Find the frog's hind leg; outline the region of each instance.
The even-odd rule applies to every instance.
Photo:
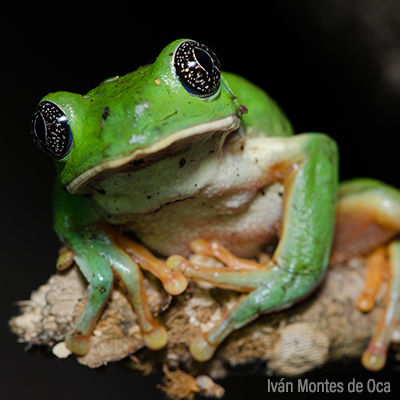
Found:
[[[349,259],[354,256],[367,255],[378,246],[386,244],[400,232],[400,191],[379,181],[368,179],[357,179],[341,183],[338,193],[338,201],[335,234],[329,263],[334,264]]]
[[[354,256],[369,255],[367,263],[367,277],[364,289],[358,300],[358,307],[363,311],[370,311],[374,304],[375,296],[382,282],[386,283],[385,307],[378,325],[376,332],[362,358],[363,365],[367,368],[373,370],[379,370],[385,365],[387,349],[400,319],[400,242],[396,238],[400,231],[400,191],[378,181],[367,179],[359,179],[343,183],[339,190],[339,195],[336,230],[330,260],[331,264],[343,261]]]
[[[400,241],[394,241],[385,248],[379,248],[369,257],[367,268],[367,282],[363,293],[360,297],[358,304],[359,308],[366,311],[374,305],[372,301],[377,289],[376,281],[369,284],[368,279],[377,275],[377,270],[380,270],[379,275],[391,287],[386,291],[385,298],[385,308],[381,315],[376,331],[362,357],[362,363],[367,369],[374,370],[379,370],[384,367],[386,360],[386,354],[391,341],[398,341],[398,331],[400,320]]]

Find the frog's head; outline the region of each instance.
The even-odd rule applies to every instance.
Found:
[[[221,75],[220,63],[213,51],[206,46],[191,40],[177,40],[166,47],[154,62],[124,76],[112,78],[105,81],[86,95],[81,95],[65,92],[52,93],[42,99],[33,115],[32,122],[32,135],[39,147],[56,160],[56,167],[63,185],[72,193],[83,193],[90,180],[130,165],[138,165],[144,159],[156,160],[158,156],[168,156],[168,149],[179,149],[178,143],[190,143],[190,139],[211,132],[226,134],[238,127],[242,108],[237,103],[236,98],[228,88]]]

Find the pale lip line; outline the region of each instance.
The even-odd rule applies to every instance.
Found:
[[[197,135],[213,131],[232,131],[238,128],[239,124],[239,117],[235,114],[221,119],[197,125],[175,132],[145,148],[138,148],[126,156],[101,163],[89,169],[77,177],[66,186],[67,190],[73,194],[78,192],[83,187],[85,183],[98,174],[103,171],[118,168],[130,162],[164,149],[176,141]]]

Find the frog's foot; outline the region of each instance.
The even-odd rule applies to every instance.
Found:
[[[74,247],[74,258],[89,283],[84,309],[74,329],[66,336],[66,344],[71,351],[78,355],[83,355],[87,353],[90,347],[89,340],[95,325],[102,312],[111,293],[114,283],[119,285],[129,300],[136,314],[138,323],[142,333],[143,339],[148,347],[153,350],[158,350],[167,344],[167,332],[153,317],[148,309],[147,298],[140,267],[130,256],[119,243],[113,241],[109,235],[106,241],[103,233],[97,229],[96,234],[90,231],[84,231],[81,235],[80,240],[91,245],[82,247],[79,241]],[[173,276],[179,276],[180,273],[174,272]]]
[[[369,257],[367,265],[367,276],[365,288],[358,301],[358,307],[364,311],[369,311],[373,306],[376,293],[380,283],[384,280],[388,281],[385,297],[385,306],[380,318],[376,331],[362,357],[362,363],[367,369],[375,371],[379,370],[385,366],[387,351],[391,341],[398,340],[398,333],[397,329],[400,323],[400,241],[394,241],[386,248],[379,248]]]
[[[151,272],[155,276],[160,279],[163,284],[165,290],[172,295],[177,295],[182,293],[186,288],[188,283],[186,278],[180,271],[176,271],[172,269],[165,263],[156,258],[148,249],[116,231],[112,232],[114,238],[118,244],[130,257],[144,269]]]

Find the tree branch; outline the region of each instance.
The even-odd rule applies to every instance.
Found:
[[[340,265],[329,268],[325,279],[318,289],[308,299],[285,311],[264,316],[248,326],[232,334],[220,347],[213,359],[206,363],[199,363],[193,360],[188,351],[189,343],[202,331],[208,331],[239,301],[241,294],[191,282],[186,292],[172,299],[161,288],[155,279],[146,274],[145,281],[151,309],[168,331],[169,342],[165,349],[154,353],[144,347],[134,312],[123,294],[115,290],[94,331],[89,354],[77,358],[78,362],[92,368],[123,359],[128,360],[129,367],[137,372],[148,374],[163,365],[167,374],[164,388],[172,398],[182,397],[182,382],[192,385],[189,394],[204,389],[188,378],[188,374],[193,376],[206,375],[214,379],[225,377],[229,372],[229,366],[266,362],[268,372],[288,377],[299,375],[321,366],[330,361],[346,362],[359,359],[369,340],[382,308],[382,293],[378,299],[376,307],[369,313],[361,313],[355,305],[358,296],[361,292],[364,280],[364,260],[354,260],[347,265]],[[86,283],[76,266],[54,275],[32,295],[30,300],[19,302],[21,314],[11,319],[10,324],[12,331],[18,335],[19,341],[27,343],[29,347],[35,345],[50,346],[55,355],[62,358],[70,354],[63,341],[66,333],[70,330],[83,308],[86,289]],[[222,395],[219,385],[211,395]],[[182,373],[186,378],[182,380]]]

